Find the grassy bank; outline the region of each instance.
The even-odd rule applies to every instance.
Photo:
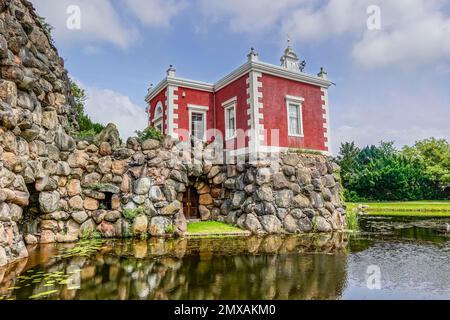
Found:
[[[194,222],[188,224],[188,234],[192,235],[196,235],[219,234],[224,234],[235,233],[237,234],[242,233],[246,233],[246,231],[236,227],[224,223],[209,221],[207,222]]]
[[[357,203],[347,203],[348,211],[357,211],[358,206],[361,204],[369,207],[365,210],[369,215],[380,216],[411,216],[444,217],[450,217],[450,201],[417,201],[413,202],[379,202]]]

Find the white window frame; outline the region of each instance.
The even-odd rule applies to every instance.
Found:
[[[156,106],[154,110],[153,124],[153,128],[154,126],[156,129],[156,126],[161,125],[161,133],[164,133],[163,118],[164,110],[163,105],[161,101],[159,101]],[[161,113],[159,115],[157,112],[159,108],[161,111]]]
[[[207,127],[207,111],[209,111],[209,107],[208,106],[204,106],[194,105],[188,104],[189,114],[189,132],[191,137],[193,136],[192,129],[192,115],[193,113],[202,114],[203,116],[203,121],[204,131],[203,129],[204,135],[202,141],[206,142],[206,137],[207,131],[206,133]]]
[[[236,111],[237,101],[237,97],[235,97],[221,104],[224,109],[225,130],[225,140],[229,140],[234,139],[237,137],[237,115]],[[231,109],[235,110],[234,111],[234,134],[231,135],[230,132],[228,114],[228,110],[230,110]]]
[[[286,98],[287,121],[288,132],[288,136],[292,137],[303,138],[304,136],[304,131],[303,112],[303,108],[304,98],[302,97],[293,96],[287,95]],[[299,114],[300,134],[298,134],[292,133],[290,121],[290,106],[292,105],[297,106],[299,109]]]

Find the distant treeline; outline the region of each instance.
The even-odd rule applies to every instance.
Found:
[[[345,193],[346,201],[356,201],[373,200],[378,201],[387,200],[392,201],[437,200],[450,198],[450,144],[444,139],[440,140],[433,138],[416,142],[413,146],[406,146],[399,150],[394,147],[394,142],[382,142],[377,146],[368,146],[361,149],[356,146],[354,142],[341,144],[340,152],[335,161],[341,166],[341,175]]]

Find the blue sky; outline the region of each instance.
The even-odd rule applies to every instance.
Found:
[[[256,47],[262,61],[278,64],[289,33],[298,56],[307,61],[306,72],[316,74],[323,65],[336,85],[330,91],[333,150],[338,150],[340,142],[355,140],[359,145],[373,144],[383,140],[395,140],[399,146],[432,136],[450,139],[450,89],[450,10],[446,0],[278,0],[230,1],[208,0],[32,0],[38,10],[54,27],[54,38],[71,76],[87,89],[89,97],[86,109],[95,121],[117,123],[124,137],[145,126],[144,97],[150,83],[157,84],[164,76],[170,63],[176,67],[179,76],[213,83],[246,61],[246,55],[251,47]],[[71,4],[80,7],[81,29],[73,30],[67,28],[67,9]],[[380,7],[380,30],[368,30],[367,21],[372,15],[366,11],[371,4]]]

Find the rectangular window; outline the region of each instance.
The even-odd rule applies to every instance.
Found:
[[[191,115],[191,135],[200,140],[204,140],[205,138],[205,114],[203,113],[192,112]]]
[[[300,97],[288,96],[286,98],[287,113],[288,129],[288,135],[295,137],[304,137],[303,125],[302,104],[303,106],[304,99]]]
[[[226,108],[225,109],[225,136],[226,140],[232,139],[236,137],[236,110],[235,105],[233,105]]]
[[[290,130],[290,134],[293,135],[299,135],[301,134],[300,121],[300,109],[298,105],[289,104],[289,112]]]

